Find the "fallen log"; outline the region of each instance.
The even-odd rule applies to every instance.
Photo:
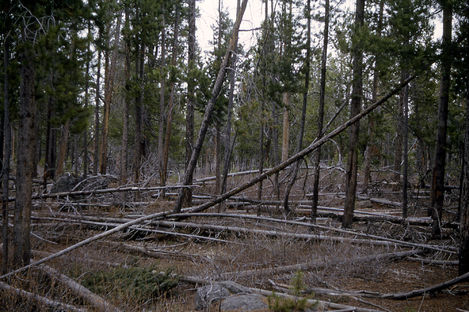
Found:
[[[234,272],[226,272],[220,275],[223,278],[227,278],[234,277],[238,278],[255,276],[276,274],[299,271],[306,271],[313,268],[318,269],[323,267],[356,262],[381,261],[386,260],[390,260],[402,258],[419,254],[423,250],[412,250],[410,251],[406,251],[389,253],[367,256],[343,260],[333,260],[329,262],[321,261],[317,261],[284,266],[272,268],[256,269]]]
[[[31,197],[33,200],[51,198],[59,198],[63,197],[74,196],[93,195],[110,193],[127,192],[144,192],[160,190],[167,189],[173,189],[190,188],[199,187],[196,185],[170,185],[166,186],[144,187],[122,187],[112,188],[93,190],[73,191],[65,192],[61,192],[42,194],[36,194]],[[15,201],[15,197],[10,197],[7,201]]]
[[[438,284],[421,289],[414,290],[409,292],[404,292],[392,294],[383,294],[379,296],[379,298],[399,300],[403,300],[411,298],[430,293],[434,293],[445,289],[451,286],[464,281],[469,280],[469,272],[452,279],[439,284]]]
[[[5,283],[0,281],[0,289],[7,291],[28,299],[33,300],[50,307],[54,310],[62,311],[63,310],[67,311],[80,312],[84,312],[88,310],[71,305],[54,300],[20,289],[11,286]]]
[[[100,311],[109,312],[113,311],[116,312],[122,311],[111,304],[104,299],[100,296],[92,292],[88,289],[82,285],[78,283],[69,277],[59,272],[53,268],[46,265],[40,265],[39,268],[65,285],[75,294],[83,298],[86,302],[90,304]]]
[[[218,204],[231,197],[252,186],[301,159],[324,144],[330,139],[338,135],[382,104],[397,93],[416,77],[411,76],[376,102],[370,105],[365,109],[328,134],[315,141],[306,148],[270,170],[267,171],[255,178],[221,195],[207,203],[199,206],[183,209],[176,212],[200,212]],[[138,224],[151,219],[163,218],[172,213],[172,211],[167,211],[144,216],[120,225],[114,228],[83,240],[78,243],[68,247],[59,252],[0,276],[0,280],[26,270],[32,267],[46,262],[53,259],[61,256],[73,250],[127,228],[133,225]],[[190,188],[190,185],[185,186]]]

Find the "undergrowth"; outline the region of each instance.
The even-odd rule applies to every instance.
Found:
[[[295,274],[290,283],[291,288],[291,292],[294,297],[281,297],[274,292],[272,295],[268,296],[268,302],[269,310],[273,312],[295,312],[306,311],[306,310],[314,307],[317,303],[313,304],[308,302],[309,297],[300,297],[302,292],[306,289],[303,278],[303,273],[299,271],[295,273]]]
[[[164,272],[160,272],[156,266],[145,267],[117,268],[107,271],[103,271],[86,273],[83,277],[82,284],[97,294],[109,296],[127,302],[131,301],[140,304],[154,302],[158,297],[165,296],[178,284],[178,280],[171,270]]]

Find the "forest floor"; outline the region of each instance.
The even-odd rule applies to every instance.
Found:
[[[340,211],[321,209],[317,224],[325,227],[314,230],[302,223],[309,222],[309,210],[304,207],[309,183],[302,178],[295,187],[291,197],[293,213],[286,218],[274,192],[272,180],[264,182],[264,197],[261,203],[229,201],[223,209],[223,216],[201,215],[169,222],[147,222],[140,226],[120,232],[77,249],[47,264],[92,290],[123,311],[196,311],[195,300],[197,285],[186,282],[188,276],[209,282],[230,280],[247,287],[286,293],[293,280],[301,279],[300,294],[311,299],[382,311],[469,311],[469,281],[457,284],[439,292],[402,300],[377,298],[376,295],[400,293],[428,287],[457,277],[457,234],[455,229],[445,227],[442,239],[432,239],[429,225],[424,225],[429,198],[425,191],[412,190],[409,215],[423,224],[405,224],[395,221],[400,214],[398,186],[379,178],[368,193],[357,198],[356,214],[364,218],[355,222],[351,230],[360,235],[341,232]],[[124,195],[118,192],[97,197],[74,197],[36,201],[32,224],[34,259],[39,259],[128,220],[152,213],[173,210],[175,197],[170,193],[155,199],[155,190]],[[23,275],[9,280],[10,285],[75,306],[93,310],[89,305],[59,282],[34,269]],[[334,181],[340,181],[338,172],[325,175],[321,182],[320,206],[341,208],[343,204],[342,186]],[[3,291],[0,294],[0,311],[51,310],[33,300],[27,300]],[[417,248],[374,238],[365,234],[425,245],[440,246],[443,251],[423,248],[421,254],[395,259],[372,256],[412,250]],[[207,181],[195,189],[194,203],[208,201],[203,197],[214,193],[214,181]],[[159,272],[165,272],[168,279],[174,274],[179,277],[173,284],[154,289],[151,274],[162,276]],[[238,197],[256,199],[257,187],[252,187]],[[247,175],[230,178],[231,187],[247,180]],[[218,303],[213,303],[205,311],[219,311]],[[455,216],[448,212],[445,222],[452,222]],[[454,202],[449,194],[447,205],[454,208]],[[283,223],[277,220],[297,221],[297,224]],[[214,207],[205,212],[218,212],[219,207]],[[349,239],[368,239],[361,242]],[[125,281],[121,276],[131,276]]]

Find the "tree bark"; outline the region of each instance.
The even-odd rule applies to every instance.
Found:
[[[99,129],[100,123],[99,119],[100,101],[100,88],[101,66],[101,51],[98,46],[98,60],[96,76],[96,85],[95,112],[94,143],[93,168],[93,172],[96,176],[98,172],[99,156]]]
[[[192,73],[195,70],[196,62],[195,54],[196,50],[196,27],[195,23],[196,17],[196,5],[195,0],[189,0],[189,9],[188,22],[189,26],[188,41],[188,59],[189,77],[187,89],[188,95],[187,99],[186,116],[185,150],[185,170],[188,169],[192,152],[194,137],[194,110],[195,88],[196,83]],[[182,204],[184,206],[190,206],[192,198],[192,190],[190,189],[183,193]],[[188,179],[188,184],[192,184],[192,179]]]
[[[469,95],[466,93],[466,108],[465,131],[464,150],[463,167],[463,187],[461,207],[460,222],[460,236],[459,263],[459,274],[463,274],[469,272]],[[467,82],[467,89],[469,93],[469,82]]]
[[[86,55],[86,61],[85,84],[85,102],[84,106],[87,111],[89,104],[89,81],[90,77],[89,73],[91,60],[89,56],[90,52],[90,45],[91,41],[89,38],[88,41]],[[88,173],[89,168],[88,153],[88,129],[84,129],[83,140],[83,176],[86,180]],[[88,22],[88,36],[91,36],[91,19]]]
[[[306,116],[306,111],[308,99],[308,95],[310,82],[310,71],[311,49],[311,0],[308,0],[306,5],[307,23],[306,57],[305,64],[305,76],[303,96],[302,111],[300,127],[300,131],[298,135],[298,144],[296,149],[297,153],[302,149]],[[290,213],[289,202],[289,197],[291,190],[293,187],[298,173],[299,167],[300,162],[296,162],[294,165],[292,178],[286,188],[283,203],[284,209],[286,213]]]
[[[3,162],[2,171],[2,244],[3,242],[2,249],[3,254],[2,261],[2,274],[5,274],[8,270],[9,250],[8,215],[9,177],[10,171],[11,137],[11,133],[9,111],[9,84],[8,73],[10,53],[9,50],[9,41],[7,38],[4,42],[4,62],[3,66],[4,72],[4,85],[3,122],[3,153],[2,158]],[[9,25],[9,19],[5,22]]]
[[[190,161],[185,174],[184,185],[189,185],[189,182],[193,180],[193,175],[196,165],[211,118],[214,108],[216,100],[221,90],[227,66],[228,66],[231,54],[235,47],[235,43],[237,42],[239,27],[247,4],[247,0],[243,0],[240,11],[237,16],[236,22],[234,24],[232,37],[219,71],[213,88],[211,97],[206,107],[196,144],[192,153]],[[180,211],[182,207],[182,199],[188,196],[184,194],[186,190],[182,189],[180,193],[175,209],[176,213]]]
[[[290,94],[286,92],[283,95],[283,102],[284,106],[283,115],[282,139],[281,161],[282,162],[284,162],[287,158],[288,160],[289,142],[289,134],[290,130],[289,125],[289,114],[288,109],[290,105]]]
[[[29,264],[31,256],[30,233],[31,204],[33,163],[36,139],[34,130],[36,109],[36,104],[34,98],[34,84],[35,78],[32,47],[25,47],[26,51],[21,53],[20,57],[21,61],[21,76],[19,110],[19,136],[17,162],[16,187],[16,197],[14,215],[14,235],[13,239],[14,251],[14,266],[20,266]]]
[[[107,152],[107,147],[109,128],[109,122],[112,99],[114,85],[116,66],[120,42],[121,14],[119,11],[114,35],[114,39],[112,53],[110,61],[109,58],[109,51],[106,50],[105,81],[105,93],[104,104],[103,123],[102,138],[100,160],[100,174],[106,174],[107,168],[107,161],[108,157]],[[107,48],[109,48],[109,40],[107,40]]]
[[[164,15],[162,18],[163,22],[163,26],[161,34],[161,68],[162,72],[160,86],[160,101],[159,105],[160,113],[159,119],[158,140],[158,158],[160,178],[160,184],[165,185],[165,181],[164,160],[164,154],[165,120],[169,114],[169,108],[167,113],[165,109],[166,73],[167,69],[166,62],[166,27]]]
[[[360,113],[362,101],[362,96],[363,92],[362,87],[362,67],[363,59],[362,44],[358,38],[360,29],[364,23],[364,18],[365,0],[356,0],[356,6],[354,32],[354,39],[352,43],[353,71],[352,94],[350,116],[353,117]],[[358,151],[359,127],[359,121],[350,127],[349,136],[349,151],[345,184],[346,195],[344,209],[343,227],[349,227],[352,225],[356,191],[357,181]]]
[[[317,137],[320,138],[323,133],[323,124],[324,114],[325,98],[326,84],[327,54],[329,23],[330,16],[329,15],[329,6],[330,8],[329,0],[325,0],[325,10],[324,37],[321,65],[320,91],[319,106],[317,124],[318,129],[317,132]],[[319,199],[319,190],[320,168],[321,151],[321,147],[319,147],[314,154],[314,163],[313,167],[315,171],[313,177],[314,178],[313,185],[313,192],[312,205],[311,218],[313,223],[317,222],[316,221],[317,208]]]
[[[374,114],[369,114],[367,120],[368,118],[368,129],[367,135],[368,139],[365,151],[364,168],[364,172],[363,189],[365,192],[368,190],[368,186],[371,179],[371,160],[375,153],[377,149],[375,141],[375,126]],[[376,54],[375,56],[373,72],[372,97],[372,102],[377,101],[379,71],[378,73],[378,58]],[[383,20],[384,4],[384,0],[381,0],[379,4],[379,13],[377,29],[377,36],[381,37],[382,28]]]
[[[431,200],[431,215],[433,220],[432,233],[434,237],[441,235],[440,225],[442,220],[442,215],[444,199],[444,182],[446,158],[446,139],[447,129],[448,107],[451,78],[451,68],[452,58],[451,54],[452,18],[452,6],[449,1],[443,1],[443,32],[442,43],[443,47],[442,54],[442,73],[440,85],[440,90],[438,114],[438,130],[435,153],[435,157],[433,169]]]
[[[127,182],[128,173],[127,169],[128,163],[128,136],[129,124],[130,90],[130,72],[131,68],[130,55],[130,38],[125,38],[125,48],[124,81],[125,90],[124,97],[124,111],[123,120],[122,135],[121,148],[120,171],[120,180],[123,185]],[[125,7],[125,29],[128,30],[130,26],[129,23],[129,8]]]
[[[403,219],[406,219],[408,215],[408,153],[408,100],[409,96],[408,91],[408,85],[401,90],[402,103],[403,107],[403,125],[402,129],[403,137],[403,157],[402,180],[402,215]],[[401,82],[408,78],[408,73],[403,69],[401,80]]]
[[[62,127],[62,133],[59,148],[59,152],[57,161],[56,176],[59,177],[64,174],[64,167],[66,159],[68,144],[69,139],[70,119],[67,119]]]

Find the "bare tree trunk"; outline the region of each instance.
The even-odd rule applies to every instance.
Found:
[[[52,126],[52,120],[55,116],[54,101],[53,96],[49,95],[47,111],[46,134],[46,143],[45,150],[46,148],[45,162],[45,166],[43,178],[44,182],[44,188],[46,188],[48,178],[55,179],[56,161],[56,130]],[[53,88],[54,84],[54,75],[52,69],[49,75],[50,83],[50,87]]]
[[[407,191],[408,185],[408,95],[408,85],[401,90],[401,94],[403,107],[403,125],[402,129],[403,133],[403,165],[402,172],[403,170],[402,185],[402,215],[403,219],[406,219],[408,215],[408,195]],[[403,70],[401,80],[401,82],[405,81],[408,77],[407,71]]]
[[[9,49],[9,41],[7,38],[4,42],[4,93],[4,101],[3,106],[4,110],[3,119],[3,152],[2,159],[3,161],[2,174],[2,246],[3,257],[2,258],[2,274],[4,274],[8,271],[9,249],[8,212],[9,181],[10,167],[11,141],[11,133],[9,111],[9,96],[8,98],[9,86],[8,71],[10,54]],[[9,24],[8,19],[5,23]]]
[[[462,197],[460,219],[460,233],[461,241],[460,239],[459,260],[459,275],[469,272],[469,93],[469,82],[466,82],[467,87],[466,96],[466,110],[465,131],[463,167],[463,178]]]
[[[135,141],[137,151],[135,159],[135,182],[138,182],[140,178],[140,171],[143,159],[145,155],[145,140],[143,131],[144,125],[143,119],[144,113],[143,99],[144,85],[144,53],[145,47],[142,41],[139,46],[137,42],[136,52],[137,56],[136,61],[136,76],[138,80],[139,86],[139,90],[136,97],[135,104],[135,124],[136,128]]]
[[[368,186],[371,179],[371,160],[377,148],[375,142],[375,129],[376,127],[374,117],[374,113],[367,116],[368,122],[368,126],[367,135],[368,139],[365,151],[364,168],[364,172],[363,189],[365,193],[368,190]],[[372,96],[372,102],[375,102],[377,99],[378,85],[378,78],[379,74],[377,68],[378,58],[375,54],[373,73]],[[377,31],[377,36],[381,37],[382,28],[383,20],[384,4],[384,0],[381,0],[379,4],[379,13]]]
[[[14,266],[20,266],[29,264],[31,256],[30,235],[31,202],[32,190],[32,182],[33,162],[35,150],[34,146],[36,142],[34,128],[35,122],[36,104],[34,98],[34,84],[35,76],[33,64],[31,48],[27,49],[20,55],[21,61],[21,76],[19,110],[19,136],[17,162],[16,187],[16,197],[14,215],[14,235],[13,239],[14,251]]]
[[[158,158],[160,178],[160,184],[165,186],[165,172],[163,167],[164,161],[164,143],[165,131],[164,127],[165,125],[165,120],[169,114],[169,108],[167,113],[165,110],[166,72],[167,68],[166,63],[166,30],[165,19],[163,15],[163,26],[161,34],[161,67],[163,70],[164,75],[161,75],[160,90],[160,101],[159,105],[160,109],[159,123],[158,138]]]
[[[434,237],[441,235],[441,226],[444,197],[444,183],[446,156],[446,140],[449,96],[451,77],[451,68],[452,58],[451,54],[452,18],[452,7],[450,3],[443,1],[443,31],[443,37],[442,41],[443,46],[442,57],[442,72],[440,88],[440,93],[438,115],[438,130],[433,171],[431,199],[431,208],[433,224],[432,227],[432,233]]]
[[[234,52],[232,58],[230,76],[230,87],[228,103],[227,122],[225,129],[225,134],[224,141],[225,139],[224,152],[224,156],[223,173],[221,187],[221,194],[226,192],[227,180],[228,175],[230,166],[232,150],[231,129],[231,121],[233,112],[234,98],[234,93],[236,76],[237,60],[237,43],[236,41]],[[240,5],[240,0],[237,0],[237,8],[236,12],[239,13]],[[234,144],[235,139],[233,139]]]
[[[328,39],[329,23],[330,16],[329,15],[329,0],[325,0],[325,12],[324,35],[324,39],[321,64],[320,92],[319,107],[317,123],[318,129],[317,136],[318,138],[322,137],[323,133],[323,128],[324,110],[325,102],[326,80],[327,58]],[[321,147],[319,147],[314,154],[314,165],[313,167],[315,171],[313,177],[314,178],[313,185],[313,192],[312,205],[311,218],[313,223],[316,223],[317,209],[319,198],[319,190],[320,168],[321,151]]]
[[[303,96],[302,113],[301,117],[300,130],[298,138],[297,153],[302,149],[306,116],[306,112],[308,95],[310,82],[310,71],[311,49],[311,0],[308,0],[306,5],[307,23],[306,57],[305,64],[305,78]],[[295,182],[297,175],[299,167],[300,162],[296,162],[294,165],[293,174],[290,182],[287,186],[285,192],[283,204],[286,213],[290,212],[289,203],[289,196]]]
[[[189,181],[192,181],[195,168],[205,137],[215,104],[222,87],[227,66],[228,66],[231,54],[234,50],[238,35],[239,27],[247,4],[247,0],[243,0],[240,11],[237,16],[236,22],[234,24],[232,37],[219,71],[213,88],[211,97],[206,107],[196,144],[192,153],[190,161],[185,174],[184,185],[189,185]],[[179,213],[182,207],[182,199],[186,197],[184,188],[180,192],[177,203],[174,210]]]
[[[350,127],[349,136],[349,151],[345,184],[345,191],[346,195],[344,208],[343,227],[349,227],[352,225],[356,191],[357,181],[358,151],[357,153],[359,134],[359,121]],[[352,95],[350,116],[353,117],[361,112],[362,96],[363,92],[362,87],[362,70],[363,56],[361,44],[356,37],[352,44],[353,70]],[[354,32],[355,34],[360,31],[360,29],[364,23],[364,16],[365,0],[356,0],[356,6]]]
[[[119,11],[114,36],[113,48],[111,58],[109,61],[109,51],[106,50],[105,65],[106,70],[105,71],[106,76],[105,79],[105,95],[104,104],[103,125],[101,150],[100,159],[100,174],[106,174],[107,168],[107,161],[108,157],[107,152],[107,147],[109,128],[109,121],[114,85],[116,66],[120,42],[121,14]],[[107,41],[107,49],[109,46],[109,38]]]
[[[128,161],[128,136],[129,124],[130,88],[130,69],[131,65],[130,60],[130,39],[126,37],[125,42],[125,52],[124,75],[124,84],[125,88],[124,95],[124,111],[123,120],[122,135],[121,146],[120,169],[120,180],[122,184],[126,184],[128,173],[127,169]],[[125,29],[129,29],[129,10],[126,6],[125,11]]]
[[[60,177],[64,172],[64,167],[66,160],[67,151],[69,138],[70,120],[71,119],[67,119],[62,127],[62,132],[59,149],[59,153],[58,155],[56,173],[57,177]]]
[[[281,162],[285,161],[288,157],[289,147],[289,131],[290,133],[289,124],[289,114],[288,109],[290,105],[290,94],[286,92],[284,93],[283,94],[283,102],[284,106],[283,117],[282,138],[282,145]]]
[[[191,75],[189,75],[188,88],[187,86],[188,94],[186,113],[186,120],[185,157],[185,170],[188,169],[192,152],[194,137],[194,109],[195,87],[196,83]],[[195,0],[189,0],[189,11],[188,22],[189,26],[188,43],[188,63],[189,71],[193,70],[195,69],[196,33],[196,27],[195,23],[196,17],[196,5]],[[183,193],[182,204],[184,206],[190,206],[192,198],[192,190],[190,189]],[[188,184],[192,185],[192,179],[188,179]]]
[[[87,46],[86,66],[85,81],[85,105],[84,103],[85,110],[87,110],[89,105],[89,84],[90,74],[89,76],[90,63],[91,61],[89,56],[90,50],[90,44],[91,40],[89,40]],[[89,162],[88,161],[88,129],[84,129],[83,142],[83,150],[84,154],[83,159],[83,176],[86,180],[88,173]],[[91,33],[91,22],[89,19],[88,24],[88,35],[92,34]]]
[[[99,118],[100,94],[100,88],[101,66],[101,51],[98,47],[98,60],[96,78],[96,88],[95,93],[96,91],[95,106],[95,114],[94,145],[94,149],[93,172],[95,175],[98,173],[99,153],[99,127],[100,123]]]

